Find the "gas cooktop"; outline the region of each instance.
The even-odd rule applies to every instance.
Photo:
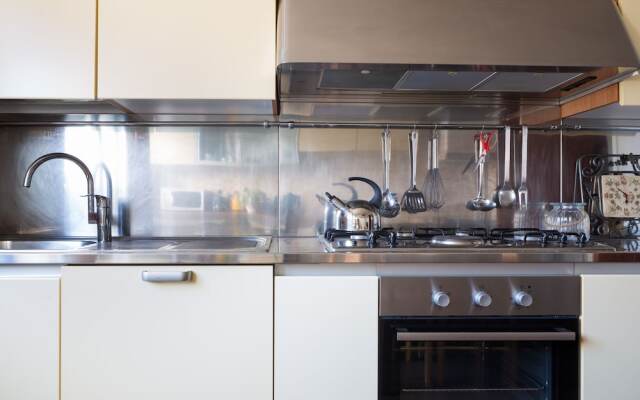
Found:
[[[551,230],[527,229],[517,229],[451,228],[408,227],[410,228],[387,228],[377,231],[351,231],[329,230],[321,237],[327,251],[331,252],[376,251],[417,251],[435,249],[506,249],[538,251],[551,248],[559,250],[595,250],[612,251],[616,248],[598,242],[592,241],[583,233],[563,233]]]

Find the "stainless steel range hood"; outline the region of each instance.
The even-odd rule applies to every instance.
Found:
[[[611,80],[639,66],[639,60],[614,0],[286,0],[280,0],[278,22],[279,87],[284,114],[290,102],[318,101],[363,103],[368,102],[425,104],[503,105],[515,102],[519,105],[552,104],[564,95],[593,86],[605,79]]]

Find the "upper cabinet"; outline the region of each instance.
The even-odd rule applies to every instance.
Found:
[[[0,98],[43,99],[51,98],[62,99],[89,99],[94,98],[96,2],[91,0],[0,0],[0,14],[2,18],[0,25]]]
[[[192,99],[267,100],[275,99],[275,70],[276,0],[185,0],[176,2],[149,0],[106,0],[99,2],[98,55],[98,98],[115,99]]]
[[[629,34],[633,41],[637,51],[640,53],[640,2],[637,0],[617,0],[622,13]],[[629,105],[636,106],[640,105],[640,77],[635,77],[622,82],[619,84],[619,101],[620,105]]]

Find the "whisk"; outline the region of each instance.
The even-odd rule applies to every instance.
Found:
[[[425,199],[428,207],[437,210],[444,206],[445,202],[445,190],[443,180],[438,165],[438,144],[439,134],[436,127],[433,132],[431,142],[431,153],[427,173],[425,179],[424,189]]]

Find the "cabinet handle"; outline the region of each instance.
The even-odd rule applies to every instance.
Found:
[[[576,333],[571,331],[563,330],[543,332],[397,332],[397,341],[576,341]]]
[[[193,271],[142,271],[141,277],[143,281],[150,282],[160,283],[171,282],[186,282],[191,281],[193,275]]]

